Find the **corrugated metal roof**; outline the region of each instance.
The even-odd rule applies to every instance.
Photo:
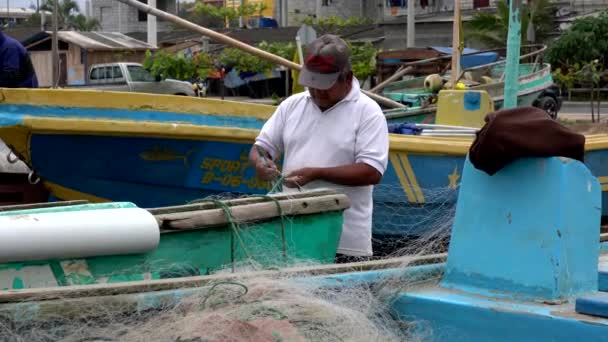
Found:
[[[74,44],[88,50],[122,50],[129,49],[138,50],[155,49],[155,47],[143,41],[138,40],[118,32],[89,32],[67,31],[58,31],[58,39],[62,41]],[[47,34],[52,35],[52,32],[47,31]]]

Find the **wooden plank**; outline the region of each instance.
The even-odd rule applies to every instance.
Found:
[[[217,205],[212,201],[206,201],[198,203],[183,205],[147,209],[151,214],[156,215],[179,212],[200,210],[217,208]],[[266,196],[279,200],[294,198],[316,197],[321,196],[338,194],[337,191],[330,189],[319,189],[310,191],[290,193],[286,193],[270,194]],[[228,206],[244,205],[263,202],[268,200],[267,198],[260,196],[249,196],[247,197],[226,200],[221,201]]]
[[[279,217],[281,214],[286,215],[302,215],[347,209],[350,205],[350,201],[347,195],[327,195],[327,196],[299,198],[282,200],[278,201],[281,211],[280,213],[276,202],[269,201],[245,205],[241,205],[230,207],[230,211],[233,221],[238,223],[256,221]],[[222,208],[200,211],[186,212],[158,215],[156,217],[159,222],[160,229],[178,229],[182,230],[195,229],[202,229],[208,227],[213,227],[223,225],[230,223],[229,219]]]
[[[38,209],[43,208],[62,207],[67,206],[87,204],[89,202],[85,200],[74,200],[72,201],[50,202],[41,203],[25,204],[20,205],[0,206],[0,212],[4,212],[8,211],[19,210]]]
[[[388,259],[342,264],[332,264],[317,266],[287,268],[279,270],[223,274],[155,280],[138,281],[110,284],[99,284],[32,289],[0,291],[0,303],[17,303],[29,301],[39,301],[100,296],[110,296],[124,294],[170,290],[174,289],[198,287],[216,282],[261,277],[272,278],[325,275],[385,269],[408,266],[415,266],[446,262],[447,253],[418,256],[410,256]]]

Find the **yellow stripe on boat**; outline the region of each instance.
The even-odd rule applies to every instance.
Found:
[[[268,119],[275,110],[275,106],[251,103],[243,104],[242,102],[184,96],[152,94],[128,92],[99,91],[68,89],[12,89],[0,89],[0,103],[40,106],[42,103],[46,106],[73,107],[104,109],[146,110],[188,114],[211,114],[221,116],[251,117],[261,119]]]
[[[418,183],[414,172],[409,161],[407,154],[403,153],[399,153],[398,155],[403,165],[406,174],[411,184],[418,203],[422,204],[425,203],[425,199],[420,187]]]
[[[44,184],[50,192],[60,199],[72,199],[77,198],[81,200],[86,200],[90,202],[96,203],[107,202],[111,202],[111,200],[89,194],[85,193],[62,186],[55,183],[45,181]]]
[[[389,153],[389,157],[397,176],[409,202],[412,203],[417,203],[416,197],[415,197],[405,173],[404,169],[400,161],[400,159],[397,153]]]

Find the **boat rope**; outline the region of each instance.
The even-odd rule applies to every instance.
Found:
[[[281,175],[276,178],[272,181],[270,181],[271,187],[271,191],[270,189],[269,194],[271,194],[277,192],[282,192],[282,184],[285,178],[285,176],[281,174]]]
[[[238,228],[229,206],[225,203],[219,200],[213,200],[213,202],[218,208],[222,209],[230,226],[232,231],[231,238],[231,254],[232,272],[235,273],[235,251],[236,247],[234,241],[234,237],[236,236],[243,251],[246,255],[247,259],[251,262],[252,266],[257,269],[250,254],[245,245],[239,233]]]
[[[277,208],[278,214],[281,220],[281,229],[282,249],[283,259],[285,264],[287,264],[288,260],[287,255],[287,248],[285,226],[285,216],[284,214],[281,206],[279,200],[273,197],[266,195],[261,197],[268,200],[274,202]]]
[[[247,286],[244,284],[238,282],[230,281],[222,281],[214,284],[209,290],[207,294],[204,298],[200,305],[201,309],[205,310],[206,303],[209,299],[214,293],[215,288],[221,285],[232,285],[237,286],[243,288],[244,292],[237,297],[238,298],[239,298],[247,294],[249,290]]]

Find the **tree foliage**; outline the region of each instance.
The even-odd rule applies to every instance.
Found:
[[[351,60],[353,73],[356,78],[361,81],[365,81],[368,77],[373,75],[376,71],[375,60],[377,50],[370,42],[362,44],[355,44],[349,43],[351,51]]]
[[[271,62],[235,48],[226,48],[219,56],[219,60],[221,64],[227,67],[236,69],[240,72],[265,72],[270,71],[275,65]],[[295,51],[295,43],[284,43],[278,42],[268,43],[264,41],[256,46],[262,50],[263,50],[282,57],[289,60],[293,59]]]
[[[354,16],[345,19],[341,17],[337,16],[332,16],[324,18],[319,18],[307,17],[300,22],[313,27],[316,29],[321,30],[325,32],[331,32],[342,28],[363,25],[371,24],[373,22],[370,18]]]
[[[157,51],[154,55],[148,50],[145,58],[142,64],[147,69],[155,76],[160,76],[165,79],[169,78],[181,80],[205,79],[213,69],[214,65],[213,60],[208,54],[202,52],[190,58],[185,57],[183,53],[172,54],[162,51]]]
[[[489,48],[497,48],[506,46],[509,22],[509,6],[506,0],[498,0],[496,3],[496,14],[483,11],[479,11],[474,14],[472,20],[465,25],[465,40],[478,42]],[[551,4],[549,0],[536,0],[532,2],[532,8],[527,4],[522,5],[521,12],[521,40],[524,45],[527,41],[527,33],[530,22],[532,19],[536,42],[545,42],[554,29],[554,19],[555,7]]]
[[[604,67],[608,66],[608,49],[608,17],[608,11],[604,11],[599,16],[595,17],[590,16],[575,20],[570,28],[559,37],[552,45],[548,53],[549,62],[555,67],[559,67],[562,71],[574,68],[575,64],[588,64],[596,59]]]

